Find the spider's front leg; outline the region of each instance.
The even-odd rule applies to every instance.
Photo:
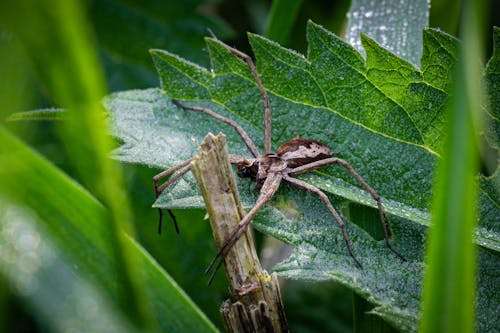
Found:
[[[228,252],[243,234],[255,215],[265,204],[271,200],[274,194],[279,188],[283,175],[280,173],[269,173],[265,180],[258,198],[254,206],[243,218],[238,224],[236,228],[226,240],[214,258],[206,269],[205,274],[209,274],[212,270],[208,283],[210,285]],[[219,261],[216,266],[217,259]]]
[[[177,100],[172,99],[172,103],[184,110],[190,110],[200,112],[208,115],[233,127],[243,140],[251,152],[257,158],[260,154],[256,146],[243,128],[234,121],[230,119],[220,115],[213,111],[207,108],[196,107],[185,105]],[[192,159],[189,159],[178,165],[168,169],[160,173],[153,177],[153,183],[155,191],[155,198],[158,198],[163,191],[190,170],[190,166],[189,165]],[[163,216],[162,208],[159,208],[159,221],[158,232],[161,233]],[[179,231],[176,219],[171,210],[167,209],[168,213],[173,220],[176,232],[179,233]],[[179,169],[180,171],[170,178],[170,179],[160,186],[158,186],[158,182],[169,175],[178,171]],[[245,159],[239,158],[238,160],[230,161],[233,164],[243,163]]]
[[[403,261],[407,260],[398,252],[393,248],[389,240],[389,234],[386,221],[381,202],[381,199],[377,192],[360,176],[348,162],[339,158],[333,157],[320,160],[298,167],[294,168],[289,171],[289,175],[293,176],[300,174],[325,166],[335,164],[339,164],[349,171],[354,178],[365,188],[376,202],[378,209],[380,222],[383,230],[385,242],[387,247],[398,257]]]
[[[162,172],[158,174],[153,177],[153,184],[155,192],[155,199],[157,199],[168,187],[174,183],[190,170],[190,164],[193,159],[189,159],[185,161]],[[236,156],[229,156],[230,163],[233,165],[248,165],[252,163],[252,161],[242,157]],[[175,216],[170,209],[167,209],[167,212],[173,221],[176,233],[179,233],[179,228]],[[163,212],[161,208],[158,208],[159,212],[159,216],[158,233],[162,234],[161,233],[162,228]],[[172,174],[175,174],[165,182],[159,185],[159,181]]]

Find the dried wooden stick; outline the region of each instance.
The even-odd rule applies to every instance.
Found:
[[[251,229],[247,229],[243,236],[232,247],[224,259],[225,270],[233,300],[226,300],[221,307],[221,313],[227,332],[288,332],[288,328],[276,275],[270,275],[262,268],[256,253]],[[240,199],[232,169],[228,157],[225,135],[221,134],[217,136],[209,133],[201,145],[199,152],[193,159],[191,163],[191,169],[199,185],[208,212],[213,233],[219,249],[245,215]]]

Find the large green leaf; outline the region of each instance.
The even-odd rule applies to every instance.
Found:
[[[447,80],[434,80],[452,71],[457,43],[452,37],[435,30],[425,30],[422,71],[389,53],[365,36],[363,40],[367,55],[366,65],[361,55],[345,42],[312,22],[308,26],[309,49],[307,58],[256,35],[248,35],[264,85],[269,94],[273,118],[273,148],[299,134],[330,144],[337,156],[348,161],[381,196],[391,224],[395,246],[409,261],[402,264],[385,246],[351,223],[348,230],[356,254],[366,267],[362,271],[357,268],[347,253],[340,233],[328,211],[316,196],[284,184],[278,193],[279,198],[295,203],[302,214],[299,223],[290,221],[274,207],[265,208],[254,220],[254,227],[296,246],[292,256],[277,268],[282,275],[293,278],[312,280],[334,279],[348,286],[378,306],[374,311],[401,328],[416,329],[421,288],[423,242],[429,219],[429,209],[434,170],[442,142],[442,113],[449,93]],[[236,121],[244,127],[261,149],[263,136],[262,103],[259,91],[246,64],[232,55],[217,41],[207,39],[213,71],[195,65],[165,51],[153,50],[153,58],[160,74],[163,89],[138,90],[114,94],[106,99],[115,135],[125,142],[114,154],[121,160],[163,168],[174,165],[192,156],[206,133],[222,131],[227,135],[230,153],[251,156],[233,129],[199,113],[182,111],[171,103],[170,98],[182,99],[188,104],[207,107]],[[345,199],[375,208],[375,202],[347,172],[339,167],[328,167],[300,177],[330,194],[335,206],[340,207]],[[478,244],[493,251],[481,251],[482,265],[479,274],[483,284],[499,282],[485,275],[487,265],[495,265],[495,253],[499,248],[498,224],[493,221],[498,214],[498,202],[493,199],[491,207],[497,214],[485,214],[475,234]],[[154,204],[158,207],[173,208],[204,207],[192,177],[186,176]],[[495,318],[495,306],[484,305],[494,297],[492,288],[482,288],[478,296],[480,307],[484,307],[479,320],[483,325]],[[250,182],[240,180],[240,189],[244,203],[251,207],[257,192]]]
[[[350,80],[356,71],[345,63],[358,54],[340,39],[311,23],[308,36],[319,46],[322,37],[325,43],[338,45],[333,51],[323,50],[330,55],[339,54],[333,64],[328,63],[326,57],[312,61],[311,67],[329,66],[324,70],[316,69],[313,73],[305,71],[294,73],[300,65],[309,66],[305,58],[258,36],[251,35],[250,40],[263,54],[256,51],[259,69],[265,86],[270,86],[273,120],[273,141],[274,147],[294,137],[295,133],[328,142],[337,154],[351,163],[385,199],[385,209],[391,213],[427,226],[429,217],[428,209],[434,166],[438,154],[429,147],[403,141],[408,132],[403,125],[415,122],[399,123],[398,134],[391,137],[388,128],[382,127],[383,132],[376,132],[379,122],[384,121],[383,114],[397,112],[399,108],[392,100],[422,99],[422,103],[408,103],[408,114],[423,121],[429,113],[435,114],[434,120],[438,124],[426,124],[434,129],[440,126],[445,97],[435,104],[434,96],[443,90],[438,89],[432,94],[415,97],[407,93],[404,84],[401,90],[387,88],[382,94],[383,78],[379,77],[375,80],[382,88],[378,88],[365,76],[338,89],[320,86],[316,73],[330,72],[329,77],[342,76],[345,71],[345,80]],[[115,152],[118,159],[162,168],[176,164],[191,157],[197,150],[198,144],[207,132],[223,130],[228,135],[229,149],[232,154],[249,155],[244,144],[233,130],[209,117],[192,112],[182,112],[171,103],[169,98],[199,101],[195,105],[205,105],[222,114],[237,120],[243,126],[258,145],[262,143],[262,114],[260,96],[246,65],[231,55],[216,42],[207,39],[216,75],[165,51],[153,51],[167,96],[159,90],[131,91],[112,95],[106,102],[112,113],[115,135],[126,143]],[[324,169],[311,176],[302,177],[324,190],[364,204],[375,206],[368,194],[359,191],[348,173],[333,167]],[[451,37],[434,30],[425,32],[426,68],[421,76],[433,77],[445,75],[452,69],[432,64],[449,57],[457,43]],[[204,206],[194,184],[181,183],[170,193],[160,198],[159,206],[182,208]],[[367,60],[373,67],[387,53],[365,37],[371,53],[381,52],[382,56],[375,54]],[[324,90],[328,92],[333,104],[329,107],[312,105],[314,99],[320,100]],[[500,245],[495,240],[479,237],[478,242],[487,247],[498,249]],[[398,77],[403,81],[406,68],[400,64],[405,62],[392,56],[385,59],[389,64],[396,59],[400,61],[395,66],[403,73]],[[441,135],[434,130],[430,146],[440,144]],[[379,121],[368,120],[366,105],[371,105],[373,117],[380,117]],[[339,114],[338,107],[342,102],[349,105],[343,107],[346,113],[353,107],[351,114]],[[365,94],[354,88],[362,89],[363,85],[370,87]],[[279,62],[278,52],[289,61]],[[364,124],[359,124],[360,114],[366,119]],[[328,85],[332,80],[323,79],[323,84]],[[387,82],[395,84],[393,79],[386,77]],[[426,100],[428,109],[421,109]],[[442,52],[442,56],[436,57],[435,52]],[[360,57],[358,66],[364,66]],[[387,108],[380,110],[385,104],[390,104]],[[440,88],[447,84],[438,82]],[[366,108],[361,112],[355,107]],[[485,231],[479,228],[479,235]],[[397,72],[393,69],[386,72]]]

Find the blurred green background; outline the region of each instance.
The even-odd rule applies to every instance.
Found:
[[[203,39],[209,26],[221,38],[242,51],[250,52],[245,32],[249,31],[265,35],[286,47],[305,53],[306,49],[305,29],[308,18],[341,36],[345,27],[350,1],[268,1],[264,0],[212,1],[193,0],[175,1],[90,0],[83,2],[81,16],[89,37],[88,43],[100,60],[103,81],[95,92],[81,92],[82,95],[97,96],[114,91],[160,86],[148,52],[152,48],[164,49],[204,66],[209,66]],[[11,114],[28,110],[68,106],[67,100],[82,98],[57,95],[53,92],[59,84],[75,89],[71,82],[50,82],[45,75],[51,71],[45,59],[59,56],[51,43],[51,31],[37,31],[37,10],[49,10],[60,3],[56,1],[25,2],[20,6],[5,0],[0,7],[0,121],[3,126],[79,183],[96,190],[91,192],[109,206],[113,197],[122,195],[101,189],[76,167],[67,143],[73,129],[78,134],[77,118],[71,131],[63,129],[59,121],[6,121]],[[222,328],[218,306],[228,297],[223,274],[218,275],[212,286],[206,287],[202,272],[215,251],[208,223],[202,221],[205,213],[201,211],[175,211],[182,234],[177,236],[166,220],[163,235],[158,235],[156,225],[158,218],[157,211],[150,208],[153,198],[151,178],[160,171],[137,165],[121,165],[125,190],[129,197],[130,212],[123,212],[117,207],[115,220],[131,220],[139,242],[189,295],[215,325]],[[307,284],[288,280],[282,292],[291,330],[295,332],[348,332],[353,330],[353,296],[350,290],[333,283]],[[42,332],[55,330],[44,317],[0,273],[0,330],[7,332]],[[457,35],[461,1],[432,1],[430,25]],[[493,1],[485,25],[489,30],[484,35],[487,58],[491,53],[491,26],[500,24],[500,4]],[[41,35],[36,45],[26,46],[23,41],[36,39],[37,32]],[[258,235],[258,246],[262,247],[263,237]],[[93,70],[80,67],[80,74]],[[59,23],[63,31],[66,21],[62,19]],[[87,148],[81,147],[80,154],[85,154]],[[106,162],[102,162],[102,169],[106,170]],[[133,270],[130,283],[134,285]],[[125,217],[131,213],[135,218]]]

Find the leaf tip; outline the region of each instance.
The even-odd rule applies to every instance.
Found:
[[[307,28],[315,28],[313,29],[323,28],[322,26],[316,23],[311,19],[308,19],[307,24]]]
[[[156,54],[161,52],[163,50],[157,49],[151,48],[153,49],[149,49],[148,52],[151,54]]]
[[[362,32],[360,32],[360,37],[362,44],[366,43],[367,44],[373,44],[376,42],[366,34]]]
[[[159,49],[148,49],[148,51],[150,55],[153,59],[154,60],[156,58],[161,58],[161,55],[165,53],[166,51]]]

